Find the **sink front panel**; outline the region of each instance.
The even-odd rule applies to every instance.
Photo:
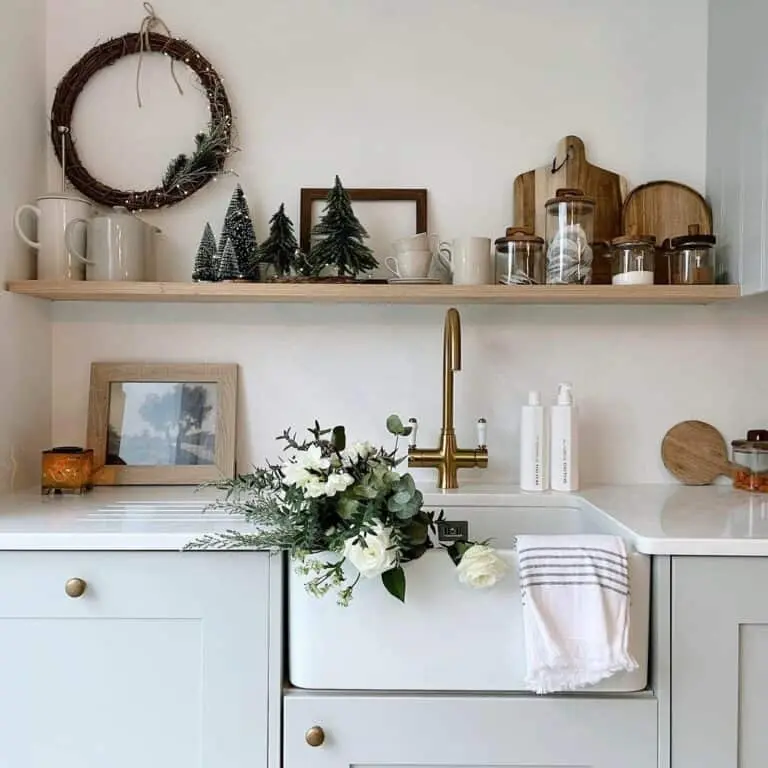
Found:
[[[471,508],[453,507],[445,509],[448,520],[468,520],[472,540],[493,539],[492,543],[509,564],[507,578],[489,590],[474,590],[459,583],[454,565],[445,551],[436,550],[405,566],[407,584],[405,605],[388,595],[379,580],[360,580],[349,608],[338,607],[331,594],[319,600],[305,593],[303,577],[291,572],[288,579],[289,615],[289,680],[297,688],[336,690],[524,691],[525,663],[521,599],[513,537],[517,533],[615,533],[610,520],[595,510],[566,508]],[[634,672],[621,674],[583,691],[639,691],[646,687],[649,633],[650,560],[646,555],[630,552],[631,603],[630,648],[640,667]]]

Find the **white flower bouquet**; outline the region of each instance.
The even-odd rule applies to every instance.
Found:
[[[396,439],[392,452],[362,442],[347,447],[344,427],[322,430],[317,422],[309,431],[312,439],[300,443],[289,429],[277,439],[285,443],[284,461],[253,469],[252,473],[214,484],[226,494],[212,507],[242,515],[257,528],[252,534],[231,530],[204,536],[188,545],[187,549],[219,549],[246,548],[288,552],[306,578],[306,589],[318,597],[335,590],[339,604],[348,605],[359,579],[380,577],[386,589],[399,600],[405,601],[406,580],[403,566],[434,547],[433,537],[441,517],[423,509],[423,498],[410,474],[399,474],[396,469],[403,459],[397,456],[397,439],[411,433],[397,416],[390,416],[386,426]],[[457,567],[459,581],[477,589],[493,586],[504,574],[506,564],[487,543],[459,541],[446,548]],[[345,564],[353,566],[355,573],[350,580]]]

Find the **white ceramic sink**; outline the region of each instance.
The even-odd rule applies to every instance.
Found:
[[[443,506],[447,520],[468,520],[470,540],[490,539],[511,567],[503,582],[488,590],[473,590],[458,583],[453,564],[445,551],[434,550],[406,566],[407,590],[405,605],[388,595],[378,579],[359,583],[350,607],[340,608],[331,595],[319,600],[305,593],[302,577],[291,572],[288,579],[289,611],[289,680],[294,686],[306,689],[354,690],[491,691],[524,691],[525,668],[521,600],[513,545],[515,534],[623,533],[610,517],[583,503],[578,506],[533,506],[525,496],[496,501],[504,506]],[[636,691],[646,687],[649,632],[650,558],[635,552],[630,548],[631,607],[630,620],[630,650],[640,665],[637,671],[618,675],[584,691]],[[544,497],[557,504],[557,497]]]

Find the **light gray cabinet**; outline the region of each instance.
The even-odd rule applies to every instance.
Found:
[[[284,768],[349,768],[362,765],[372,768],[395,766],[403,768],[482,768],[489,766],[537,768],[657,768],[657,702],[649,696],[603,697],[456,696],[319,694],[290,692],[284,700]],[[306,735],[317,736],[320,727],[324,738],[321,746],[309,746]]]
[[[728,267],[730,282],[740,282],[744,295],[768,290],[768,131],[768,89],[765,84],[768,73],[768,48],[765,44],[765,30],[768,25],[768,4],[763,0],[709,0],[707,193],[713,208],[715,232],[718,236],[718,260],[723,260]]]
[[[768,574],[768,560],[761,558],[678,557],[673,559],[672,645],[672,768],[765,768],[768,752]]]
[[[1,552],[0,565],[0,768],[222,768],[265,768],[268,758],[270,557],[259,553],[89,552]]]

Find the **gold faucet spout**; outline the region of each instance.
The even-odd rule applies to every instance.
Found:
[[[443,415],[442,424],[444,432],[452,432],[454,428],[454,382],[453,375],[455,371],[461,370],[461,329],[459,312],[454,308],[449,308],[446,314],[444,327],[443,348]]]
[[[409,448],[409,467],[431,467],[438,470],[438,486],[442,489],[458,488],[457,473],[458,468],[487,467],[488,451],[483,447],[479,447],[475,450],[463,450],[458,448],[454,429],[454,372],[461,370],[461,333],[460,316],[456,308],[451,308],[446,312],[443,341],[443,374],[442,427],[438,449],[425,450],[414,447]]]

